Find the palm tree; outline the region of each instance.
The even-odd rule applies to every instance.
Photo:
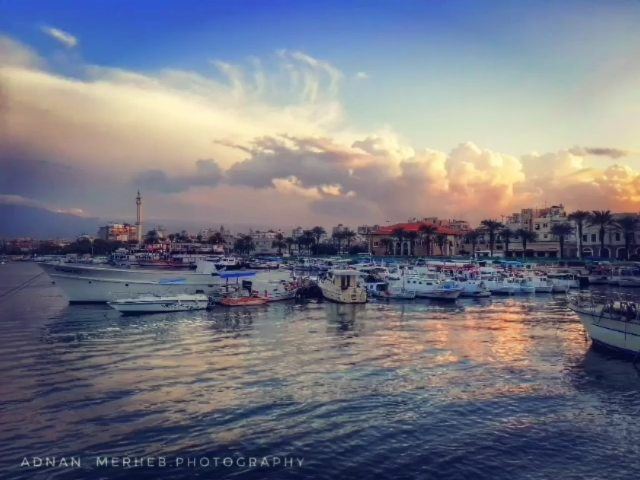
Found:
[[[387,237],[380,239],[380,244],[384,246],[385,248],[385,255],[389,255],[390,254],[391,246],[393,243],[392,239]]]
[[[277,248],[278,250],[278,255],[282,255],[282,248],[286,247],[287,244],[284,242],[284,238],[283,234],[278,232],[275,236],[275,238],[273,242],[272,243],[272,247]]]
[[[431,256],[432,252],[431,250],[433,237],[437,234],[438,230],[434,225],[428,224],[424,224],[420,226],[419,231],[420,235],[423,239],[423,241],[426,240],[427,252],[427,256]]]
[[[605,234],[608,227],[612,226],[614,222],[613,217],[610,211],[606,210],[601,211],[593,210],[589,218],[589,226],[599,226],[600,246],[600,257],[602,257],[605,246]]]
[[[438,234],[435,239],[438,246],[440,250],[440,255],[444,257],[444,246],[446,245],[447,241],[447,236],[444,234]]]
[[[583,230],[586,222],[591,216],[590,212],[582,210],[576,210],[568,215],[568,219],[574,222],[576,226],[577,230],[578,238],[578,258],[582,258],[582,252]]]
[[[253,239],[250,235],[242,235],[235,241],[234,246],[234,250],[235,250],[242,254],[248,254],[256,248],[254,244]]]
[[[322,227],[320,226],[316,226],[311,229],[311,231],[314,237],[316,247],[318,245],[322,236],[326,234],[326,230]]]
[[[635,232],[638,226],[639,222],[638,218],[633,216],[629,215],[622,217],[615,222],[617,228],[622,231],[625,244],[626,256],[627,261],[630,256],[630,247],[633,242],[634,244],[635,236]]]
[[[345,232],[341,230],[342,231],[337,231],[332,234],[332,238],[334,245],[337,243],[337,251],[341,253],[342,243],[342,242],[345,237]]]
[[[392,235],[400,245],[400,255],[402,255],[402,248],[403,240],[405,237],[405,233],[402,227],[397,227],[392,230]],[[396,251],[395,244],[394,242],[394,255],[396,255]]]
[[[565,238],[573,232],[574,228],[571,224],[565,222],[561,223],[557,223],[553,224],[550,230],[551,234],[557,237],[559,241],[560,247],[560,258],[563,259],[564,257],[564,246]]]
[[[304,245],[307,246],[309,255],[311,254],[311,248],[315,243],[315,236],[312,230],[304,230],[302,236]]]
[[[499,234],[505,247],[505,257],[509,257],[509,248],[510,242],[513,236],[513,232],[507,227],[504,228],[499,231]]]
[[[149,230],[145,236],[145,240],[144,243],[147,244],[155,244],[159,242],[160,237],[159,233],[155,230]]]
[[[518,237],[520,237],[523,248],[523,258],[527,257],[526,256],[526,248],[528,243],[537,240],[537,234],[527,229],[521,228],[515,232]]]
[[[472,257],[475,257],[476,249],[479,237],[482,235],[478,230],[474,229],[469,231],[465,234],[465,238],[472,246]]]
[[[343,234],[345,241],[346,239],[347,247],[347,251],[350,249],[351,243],[353,239],[357,236],[356,232],[353,231],[349,229],[346,229]]]
[[[409,255],[415,255],[415,244],[416,240],[418,237],[418,233],[414,231],[410,231],[405,233],[405,239],[406,237],[409,241]]]
[[[284,241],[287,246],[288,250],[288,253],[291,257],[292,253],[292,246],[296,243],[294,239],[291,237],[286,237],[284,240]]]
[[[489,240],[490,256],[493,257],[496,233],[498,230],[504,226],[502,223],[495,220],[490,219],[486,219],[481,221],[481,225],[485,227],[489,234]]]

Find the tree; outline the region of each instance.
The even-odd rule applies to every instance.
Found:
[[[160,238],[160,237],[159,233],[155,230],[149,230],[145,236],[145,238],[144,243],[148,245],[151,244],[155,244],[159,242]]]
[[[465,238],[472,246],[472,257],[475,257],[477,244],[479,238],[482,234],[477,230],[474,229],[469,231],[465,234]]]
[[[489,240],[490,256],[493,257],[495,242],[496,232],[505,225],[495,220],[490,219],[486,219],[481,221],[481,225],[485,227],[489,235]]]
[[[277,233],[274,240],[272,243],[273,247],[278,249],[278,255],[282,255],[282,248],[285,248],[287,245],[284,240],[284,237],[282,233]]]
[[[438,234],[436,237],[436,243],[439,247],[441,256],[445,255],[444,254],[444,246],[446,245],[447,241],[447,236],[444,234]]]
[[[405,232],[403,228],[401,227],[397,227],[393,229],[392,234],[395,240],[399,243],[400,247],[400,255],[402,255],[402,247],[403,241],[405,237]],[[394,255],[396,255],[396,251],[395,244],[396,244],[394,241]]]
[[[316,226],[311,229],[311,231],[314,237],[316,247],[320,242],[322,236],[326,234],[326,230],[322,227],[320,226]]]
[[[357,236],[356,232],[353,231],[349,229],[346,229],[343,234],[346,241],[347,247],[347,249],[350,249],[351,245],[351,243],[356,236]]]
[[[385,247],[385,255],[389,255],[390,253],[393,242],[391,238],[385,237],[380,240],[380,244]]]
[[[568,215],[568,219],[574,222],[576,225],[578,237],[578,258],[582,258],[582,251],[583,231],[585,224],[589,219],[591,215],[589,211],[577,210]]]
[[[528,243],[536,240],[538,235],[534,232],[527,230],[529,229],[520,228],[515,232],[518,237],[520,237],[521,242],[523,247],[523,258],[527,257],[526,256],[526,248]]]
[[[589,218],[589,225],[599,227],[600,247],[600,257],[604,256],[603,255],[603,251],[605,247],[605,236],[607,228],[611,227],[614,223],[613,216],[609,210],[603,210],[601,211],[593,210]]]
[[[630,256],[630,250],[631,244],[635,243],[635,232],[637,228],[639,223],[638,218],[628,215],[618,219],[615,223],[617,228],[622,231],[624,242],[625,242],[626,258],[628,260]]]
[[[414,231],[407,231],[409,232],[405,232],[405,238],[409,240],[410,255],[415,255],[415,244],[418,237],[418,233]]]
[[[513,232],[507,227],[504,228],[499,231],[499,234],[505,247],[505,257],[508,257],[509,253],[509,248],[510,242],[513,237]]]
[[[287,246],[288,250],[288,253],[291,257],[292,253],[292,247],[295,243],[295,240],[291,237],[286,237],[284,240],[284,241]]]
[[[551,234],[557,237],[559,241],[560,247],[560,259],[564,258],[564,246],[565,238],[572,233],[574,229],[572,225],[568,223],[565,222],[561,223],[557,223],[553,224],[550,230]]]
[[[435,235],[437,234],[438,230],[434,225],[428,224],[424,224],[420,226],[418,231],[423,242],[425,242],[427,247],[427,256],[432,256],[432,241]]]
[[[307,247],[309,256],[311,253],[311,248],[315,243],[315,236],[312,230],[304,230],[302,236],[303,245]]]
[[[243,235],[234,241],[234,250],[242,254],[250,254],[255,248],[254,244],[253,239],[250,235]]]

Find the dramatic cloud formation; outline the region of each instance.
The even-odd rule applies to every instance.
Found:
[[[222,177],[221,169],[213,160],[198,160],[196,163],[196,172],[190,175],[186,175],[171,177],[161,170],[155,169],[148,170],[141,172],[134,177],[133,184],[139,188],[150,191],[157,191],[167,193],[173,193],[182,192],[194,186],[208,186],[212,187],[217,185]]]
[[[60,29],[48,26],[41,27],[42,32],[46,34],[68,48],[74,48],[78,43],[78,39],[71,34]]]
[[[603,163],[602,155],[615,160],[634,155],[621,149],[576,147],[551,153],[516,156],[487,149],[470,142],[462,143],[449,152],[411,147],[391,128],[363,132],[349,125],[339,97],[344,74],[329,63],[298,51],[281,50],[268,59],[249,59],[247,67],[213,60],[213,75],[170,69],[147,73],[83,64],[77,65],[78,76],[61,75],[29,48],[7,37],[0,37],[0,194],[28,197],[54,205],[81,206],[95,215],[110,216],[131,211],[132,190],[142,188],[148,214],[165,218],[198,215],[207,219],[215,203],[219,215],[241,215],[267,223],[380,222],[424,215],[456,216],[474,220],[507,213],[522,207],[562,201],[570,207],[637,210],[640,203],[640,175],[629,165]]]

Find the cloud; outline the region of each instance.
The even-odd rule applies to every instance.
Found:
[[[203,186],[213,187],[217,185],[222,178],[222,171],[216,162],[212,160],[198,160],[196,163],[196,172],[190,175],[176,176],[170,176],[162,170],[154,169],[145,170],[137,174],[133,180],[133,184],[139,189],[169,193],[176,193],[183,192],[192,187]]]
[[[77,46],[78,42],[77,38],[69,33],[57,28],[52,27],[48,26],[43,26],[40,30],[44,33],[68,48],[72,48]]]
[[[366,80],[370,78],[369,74],[363,71],[360,71],[355,74],[355,78],[358,80]]]
[[[43,209],[56,213],[63,213],[81,217],[88,217],[82,208],[71,208],[67,209],[61,208],[56,208],[35,199],[25,197],[20,195],[8,194],[0,194],[0,205],[11,205],[22,206]]]
[[[599,147],[572,147],[569,151],[576,155],[584,156],[589,155],[611,157],[609,158],[616,159],[628,156],[632,154],[632,152],[625,150],[615,148]]]
[[[348,123],[339,99],[343,73],[329,63],[302,52],[285,50],[239,65],[215,60],[208,74],[167,68],[151,73],[79,63],[74,77],[56,72],[31,49],[5,36],[0,39],[0,193],[36,199],[43,203],[74,208],[79,203],[97,215],[109,216],[132,211],[132,192],[141,187],[148,211],[157,209],[156,215],[182,217],[193,213],[208,219],[212,198],[220,202],[233,198],[233,209],[225,207],[221,214],[250,216],[274,223],[318,223],[348,220],[367,222],[430,215],[476,220],[550,202],[565,202],[569,208],[606,208],[637,211],[640,201],[640,177],[635,169],[621,161],[632,154],[623,149],[575,147],[555,152],[517,156],[464,142],[449,151],[414,148],[390,128],[364,132]],[[603,166],[602,154],[621,162]]]

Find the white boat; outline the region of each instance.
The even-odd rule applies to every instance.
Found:
[[[462,294],[462,288],[453,281],[444,281],[433,277],[429,275],[408,275],[405,280],[406,289],[416,292],[417,297],[441,300],[455,300]]]
[[[595,346],[603,347],[636,357],[640,352],[640,318],[638,312],[639,306],[635,301],[615,300],[606,297],[598,298],[588,295],[578,295],[570,300],[569,306],[578,316]]]
[[[490,276],[482,279],[485,284],[486,288],[493,294],[500,295],[511,295],[516,293],[519,289],[517,285],[503,278],[495,276]]]
[[[553,283],[550,279],[545,276],[541,275],[532,275],[525,278],[534,286],[536,293],[551,293],[553,290]]]
[[[576,289],[580,287],[580,283],[578,275],[573,273],[553,272],[549,272],[547,275],[548,279],[555,285],[567,285],[569,289]]]
[[[188,311],[206,309],[209,303],[209,298],[205,295],[186,295],[167,296],[158,296],[152,295],[116,300],[107,303],[109,306],[124,314],[158,313],[163,312],[169,312]]]
[[[518,289],[516,293],[525,294],[532,294],[536,292],[536,288],[533,282],[530,279],[525,278],[521,279],[515,279],[514,283],[516,283]]]
[[[623,268],[618,272],[617,281],[617,285],[623,287],[640,287],[640,272],[636,269],[627,268]]]
[[[358,271],[345,269],[341,270],[335,269],[327,272],[327,277],[317,283],[324,297],[329,300],[339,303],[366,303],[367,299],[367,291],[360,283],[360,275]]]
[[[461,279],[456,281],[457,285],[462,288],[461,297],[481,298],[491,297],[491,291],[487,287],[484,281],[475,279]]]
[[[56,262],[38,264],[48,275],[54,283],[64,291],[70,302],[107,302],[125,298],[132,298],[142,295],[172,296],[183,294],[199,294],[212,295],[216,294],[223,283],[226,272],[220,275],[214,265],[209,262],[202,262],[197,265],[196,271],[176,271],[164,269],[132,268],[116,268],[94,265]]]

